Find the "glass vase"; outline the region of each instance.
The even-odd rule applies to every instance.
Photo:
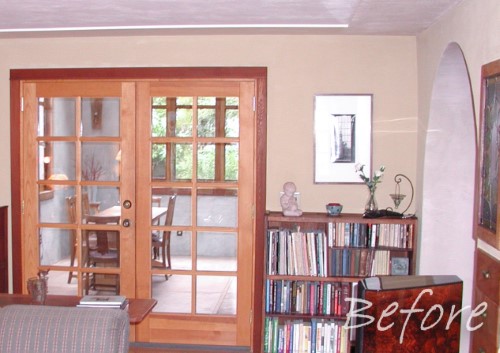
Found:
[[[365,206],[365,211],[370,212],[377,211],[378,209],[378,205],[375,196],[375,192],[376,188],[368,188],[369,192],[369,196]]]

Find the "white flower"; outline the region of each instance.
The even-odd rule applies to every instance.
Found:
[[[385,167],[383,166],[381,166],[380,169],[375,172],[374,175],[376,178],[380,178],[382,176],[385,169]]]
[[[355,165],[356,172],[360,175],[359,176],[368,187],[371,190],[375,188],[376,184],[380,182],[380,178],[382,177],[385,170],[385,166],[382,165],[378,170],[374,172],[373,178],[370,178],[366,176],[363,169],[365,165],[359,163]]]

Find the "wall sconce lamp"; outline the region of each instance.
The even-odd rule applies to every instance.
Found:
[[[400,189],[400,184],[403,180],[403,178],[406,179],[409,184],[411,188],[411,197],[408,205],[404,211],[401,213],[403,214],[408,210],[412,203],[414,195],[414,188],[412,183],[410,179],[406,176],[402,174],[396,174],[394,178],[395,182],[396,182],[395,189],[395,193],[390,195],[393,200],[395,207],[397,210],[403,200],[406,196],[405,194],[401,194]]]

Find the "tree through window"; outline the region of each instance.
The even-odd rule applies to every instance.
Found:
[[[153,138],[152,151],[152,164],[153,178],[174,181],[191,180],[195,172],[198,181],[236,181],[238,177],[238,169],[239,147],[237,140],[239,136],[239,97],[200,97],[152,97],[152,134]],[[195,171],[192,165],[196,165]]]

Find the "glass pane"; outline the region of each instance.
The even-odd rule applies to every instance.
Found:
[[[84,275],[84,286],[89,295],[112,295],[119,294],[119,275],[117,274],[88,273]],[[88,288],[86,287],[88,282]]]
[[[120,244],[119,231],[110,229],[103,225],[101,228],[93,230],[83,230],[83,246],[82,250],[84,262],[84,267],[119,267],[119,254]],[[99,221],[93,218],[87,223],[94,224],[94,221],[99,222]],[[117,224],[119,220],[118,218],[110,222]]]
[[[196,283],[196,313],[199,314],[226,315],[236,315],[236,291],[237,281],[236,276],[198,276]]]
[[[48,198],[44,198],[40,194],[39,201],[39,223],[76,223],[76,215],[71,208],[71,198],[75,193],[75,188],[66,186],[54,186],[40,186],[40,191],[49,190],[52,192],[52,197]]]
[[[155,269],[170,270],[168,269],[179,270],[192,270],[191,243],[191,232],[185,231],[172,230],[170,231],[153,230],[151,240],[152,248],[151,259],[152,257],[151,267]]]
[[[177,226],[191,226],[191,189],[187,188],[176,188],[175,191],[176,195],[174,204],[175,210],[172,220],[172,225]],[[169,200],[172,195],[173,190],[169,188],[159,187],[154,187],[152,190],[152,200],[151,202],[153,207],[159,207],[168,208]],[[156,225],[164,225],[165,218],[161,217],[159,222],[152,222]],[[154,219],[153,215],[151,219]]]
[[[200,144],[198,148],[198,158],[197,179],[200,180],[211,181],[215,180],[215,144]]]
[[[206,107],[214,107],[216,104],[216,97],[198,97],[197,102],[198,106],[201,107],[205,106]]]
[[[163,137],[167,136],[166,132],[167,128],[167,118],[166,120],[167,112],[167,104],[166,97],[152,97],[152,112],[151,129],[153,137]]]
[[[191,180],[193,173],[193,162],[192,158],[193,148],[192,144],[173,144],[173,148],[175,149],[175,169],[173,177],[173,180]]]
[[[226,99],[225,132],[225,137],[239,137],[239,112],[238,108],[239,102],[239,97],[227,97]]]
[[[175,123],[175,136],[180,137],[189,137],[193,136],[193,107],[192,109],[193,101],[193,97],[178,97],[174,100],[172,100],[176,105],[174,111],[174,107],[169,107],[169,119],[174,119]],[[175,112],[175,116],[170,117],[170,111]]]
[[[152,101],[153,106],[162,105],[166,106],[165,105],[167,104],[166,97],[154,97],[153,96]]]
[[[180,313],[191,313],[192,281],[192,277],[188,275],[173,275],[169,277],[167,281],[163,275],[153,275],[151,280],[152,286],[152,298],[158,301],[157,305],[153,308],[153,312]]]
[[[38,176],[39,180],[76,180],[76,175],[75,163],[76,157],[76,150],[75,143],[71,142],[39,142],[38,149]]]
[[[239,151],[239,144],[237,143],[225,145],[225,181],[238,181],[238,173]]]
[[[152,225],[172,226],[173,222],[175,206],[177,197],[174,195],[164,195],[160,196],[152,196],[152,202],[151,215]]]
[[[83,187],[82,188],[82,211],[84,215],[88,215],[97,214],[101,216],[119,216],[121,211],[120,190],[118,187],[110,186],[98,186],[92,185]],[[87,196],[89,201],[89,205],[85,205]]]
[[[120,149],[119,143],[110,143],[93,142],[89,143],[82,143],[82,181],[118,181],[120,169],[119,166],[119,158],[117,159]]]
[[[152,104],[151,120],[152,124],[152,136],[155,137],[192,137],[193,110],[192,108],[193,102],[193,97],[152,97]]]
[[[199,232],[197,236],[197,270],[204,271],[237,271],[237,233],[207,232]]]
[[[77,273],[73,271],[73,276],[69,284],[68,279],[69,275],[68,271],[58,271],[54,269],[51,269],[48,276],[48,293],[51,295],[70,295],[74,296],[78,295]]]
[[[88,137],[93,136],[106,136],[115,137],[119,136],[120,128],[120,98],[82,98],[82,136]]]
[[[216,137],[216,112],[215,105],[216,101],[215,97],[198,97],[198,125],[197,129],[199,137]]]
[[[167,144],[163,144],[154,143],[152,146],[152,178],[155,179],[163,179],[163,180],[167,179]]]
[[[76,258],[72,256],[73,254],[75,244],[74,231],[75,230],[54,228],[40,228],[40,264],[43,266],[76,266],[77,264]],[[70,263],[74,260],[73,264]]]
[[[76,132],[75,126],[76,108],[76,98],[39,98],[38,123],[38,136],[75,136]]]
[[[197,204],[197,226],[210,227],[237,227],[238,203],[237,189],[201,189],[198,191]]]
[[[171,242],[172,269],[177,270],[192,270],[192,258],[191,254],[192,242],[192,233],[189,231],[172,231]]]
[[[109,188],[93,186],[87,186],[82,188],[81,204],[82,216],[83,221],[85,222],[86,217],[90,215],[94,215],[98,214],[101,210],[101,201],[97,200],[98,195],[104,195],[108,192],[116,193],[115,188]],[[112,196],[111,199],[115,199]],[[106,197],[110,197],[109,195]]]

